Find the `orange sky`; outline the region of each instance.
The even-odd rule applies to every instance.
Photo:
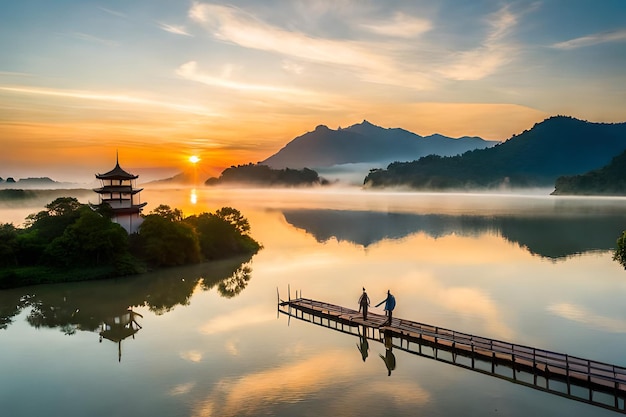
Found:
[[[491,140],[505,140],[552,115],[564,114],[592,121],[613,122],[626,120],[626,75],[624,6],[607,3],[588,5],[557,0],[550,2],[505,2],[460,6],[455,2],[297,2],[293,3],[238,0],[229,4],[201,1],[178,3],[140,1],[108,8],[72,0],[58,7],[49,2],[13,2],[6,7],[0,34],[0,114],[0,178],[49,176],[58,181],[91,182],[95,173],[112,169],[117,151],[124,169],[139,172],[148,168],[165,168],[170,173],[190,169],[189,156],[201,157],[196,169],[205,177],[219,174],[227,166],[266,159],[295,137],[324,124],[334,129],[367,120],[382,127],[400,127],[421,135],[438,133],[454,137],[474,135]]]

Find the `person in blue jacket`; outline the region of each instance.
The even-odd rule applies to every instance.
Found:
[[[392,312],[395,307],[396,303],[395,298],[390,292],[390,290],[388,290],[386,299],[382,301],[378,304],[375,306],[377,307],[384,303],[385,303],[385,305],[384,309],[387,315],[387,321],[382,325],[389,325],[391,324],[392,316]]]

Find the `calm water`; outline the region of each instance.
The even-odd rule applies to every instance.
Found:
[[[371,193],[354,190],[301,191],[202,190],[146,190],[141,194],[150,209],[163,202],[190,214],[230,206],[238,208],[251,222],[253,236],[265,246],[255,257],[160,271],[148,275],[112,281],[41,286],[0,292],[0,415],[13,416],[315,416],[408,415],[607,416],[614,412],[396,350],[396,369],[388,376],[382,343],[371,341],[365,362],[358,348],[358,338],[277,314],[277,291],[286,299],[288,286],[305,296],[355,308],[363,285],[375,304],[391,289],[398,301],[394,316],[609,363],[626,366],[626,271],[611,258],[615,240],[626,227],[626,198],[559,198],[537,195]],[[27,214],[43,209],[36,207],[0,207],[1,221],[19,223]]]

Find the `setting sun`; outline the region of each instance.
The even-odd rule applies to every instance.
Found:
[[[200,160],[200,158],[198,156],[194,155],[189,157],[189,161],[194,164],[198,163]]]

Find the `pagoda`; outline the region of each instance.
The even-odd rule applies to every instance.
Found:
[[[131,174],[122,169],[119,164],[119,158],[116,154],[116,166],[109,172],[102,174],[96,174],[96,178],[101,181],[101,187],[93,190],[95,192],[99,194],[100,204],[106,203],[111,207],[113,214],[112,220],[121,225],[130,234],[136,232],[143,221],[141,214],[142,209],[147,203],[139,203],[139,193],[144,189],[135,187],[135,181],[139,176]]]

